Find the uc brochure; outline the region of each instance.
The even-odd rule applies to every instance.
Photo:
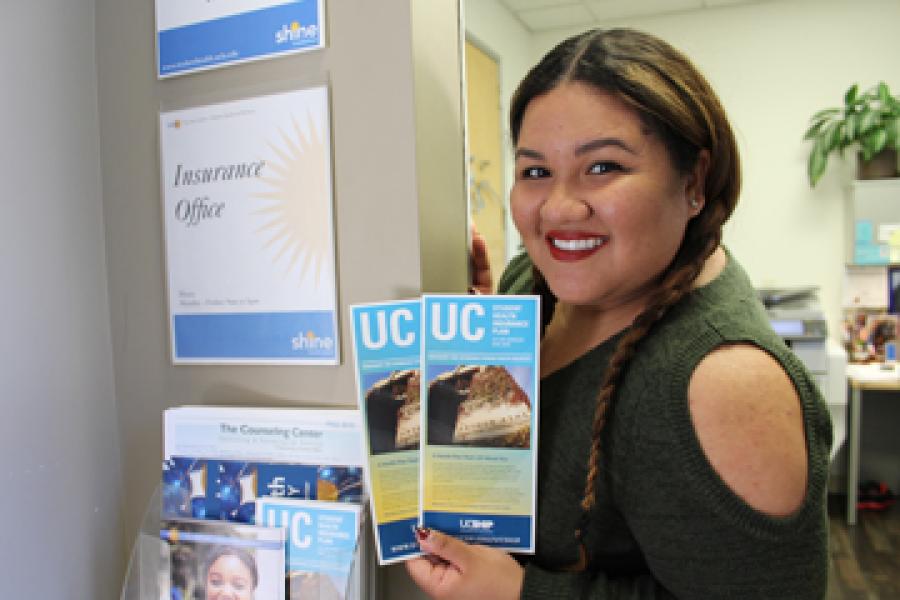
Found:
[[[422,299],[422,378],[421,525],[444,532],[466,541],[521,553],[533,553],[535,536],[539,351],[539,298],[535,296],[478,296],[425,295]]]
[[[359,538],[361,506],[355,503],[339,503],[286,498],[257,498],[257,524],[269,527],[278,527],[286,532],[286,571],[291,598],[341,599],[347,597],[347,588]]]
[[[347,586],[359,572],[357,557],[361,503],[363,498],[360,411],[336,409],[245,408],[206,406],[181,406],[164,411],[164,458],[162,468],[162,517],[173,524],[186,523],[198,530],[203,522],[220,528],[221,534],[273,527],[286,533],[282,539],[281,586],[288,579],[289,598],[346,598]]]
[[[365,425],[363,429],[367,456],[366,476],[372,507],[374,534],[380,564],[387,564],[422,554],[414,537],[419,508],[420,370],[420,301],[414,300],[351,306],[358,401]]]
[[[427,295],[418,300],[351,305],[359,404],[365,425],[368,485],[380,562],[384,564],[420,555],[413,527],[418,523],[472,542],[521,553],[534,552],[539,353],[538,319],[539,299],[535,296],[475,296]]]

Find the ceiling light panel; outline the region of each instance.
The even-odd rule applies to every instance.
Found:
[[[530,10],[542,8],[557,8],[568,5],[584,4],[581,0],[500,0],[502,4],[506,6],[511,12],[516,12],[524,10]]]
[[[608,20],[661,14],[691,10],[703,9],[703,0],[632,0],[626,3],[619,0],[590,0],[586,2],[596,20]]]
[[[520,11],[516,14],[526,26],[533,31],[543,31],[591,24],[594,20],[592,13],[582,4],[560,6],[553,8],[546,8]]]

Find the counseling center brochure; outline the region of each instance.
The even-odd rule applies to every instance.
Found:
[[[358,403],[363,416],[368,468],[365,469],[372,507],[374,529],[380,565],[421,555],[414,533],[419,511],[420,381],[420,301],[416,300],[350,306],[353,328],[353,344],[356,370]]]
[[[447,533],[466,541],[523,553],[533,553],[535,535],[539,357],[539,298],[535,296],[481,296],[425,295],[422,299],[421,405],[422,429],[420,514],[422,525]]]
[[[337,364],[339,344],[337,325],[329,112],[327,87],[323,86],[160,113],[161,170],[172,353],[173,363]]]

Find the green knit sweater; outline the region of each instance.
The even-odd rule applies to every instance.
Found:
[[[603,434],[603,454],[595,508],[591,512],[583,540],[589,567],[580,573],[563,570],[580,559],[575,533],[579,523],[595,400],[603,373],[621,333],[588,352],[573,363],[541,380],[537,544],[534,557],[519,557],[526,566],[522,599],[618,598],[741,599],[750,598],[803,600],[824,598],[827,580],[826,480],[832,431],[827,408],[804,367],[771,329],[744,270],[729,256],[729,264],[713,282],[696,290],[674,307],[642,342],[615,396]],[[773,517],[758,512],[735,495],[709,466],[692,426],[687,400],[687,387],[693,369],[708,352],[727,342],[749,342],[767,351],[780,363],[793,382],[802,404],[809,463],[807,494],[801,508],[791,517]],[[526,256],[512,262],[499,284],[502,293],[531,293],[530,264]]]

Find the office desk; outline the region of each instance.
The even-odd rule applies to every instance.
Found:
[[[851,364],[847,366],[847,378],[851,391],[848,401],[847,422],[847,523],[853,526],[857,520],[857,500],[859,473],[859,454],[861,422],[862,392],[868,390],[877,390],[900,391],[900,372],[896,365],[887,370],[883,369],[881,364]]]

